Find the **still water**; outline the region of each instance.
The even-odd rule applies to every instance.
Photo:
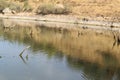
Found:
[[[39,23],[32,22],[19,21],[5,20],[5,19],[0,21],[0,80],[120,80],[120,51],[118,46],[117,45],[113,46],[114,42],[113,36],[112,35],[110,31],[106,31],[100,32],[102,31],[97,30],[83,29],[76,26],[78,25],[74,25],[74,28],[71,28],[69,24],[65,29],[62,25],[52,25],[44,23],[43,24]],[[24,51],[22,56],[18,55],[28,46],[30,46],[30,48]]]

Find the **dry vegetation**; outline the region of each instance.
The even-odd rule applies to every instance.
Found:
[[[20,9],[23,11],[29,11],[36,12],[37,9],[41,9],[43,13],[46,13],[46,11],[51,14],[53,13],[57,14],[55,13],[63,13],[68,11],[62,10],[59,11],[61,12],[57,11],[59,12],[55,12],[54,5],[58,3],[58,2],[63,5],[67,6],[71,10],[70,14],[74,15],[89,17],[117,17],[117,19],[120,15],[119,12],[120,14],[120,0],[6,0],[10,2],[10,3],[14,3],[13,2],[20,5]],[[2,2],[3,1],[5,0],[0,0],[0,7]],[[41,5],[42,7],[42,8],[40,7]],[[14,6],[16,6],[15,4]],[[14,8],[15,10],[15,7]]]

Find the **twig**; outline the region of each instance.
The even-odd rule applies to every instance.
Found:
[[[31,47],[29,46],[28,46],[24,49],[23,50],[19,55],[19,56],[23,56],[22,55],[25,51],[26,50]]]

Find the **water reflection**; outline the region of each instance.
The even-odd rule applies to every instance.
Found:
[[[44,52],[44,54],[47,54],[47,58],[50,59],[51,59],[54,57],[60,60],[61,60],[64,58],[65,58],[67,62],[67,66],[71,69],[72,69],[78,72],[80,71],[84,72],[82,74],[83,80],[89,79],[92,80],[119,80],[120,78],[120,68],[120,52],[118,47],[114,47],[114,49],[112,49],[112,45],[114,42],[114,40],[111,32],[109,31],[103,30],[105,31],[97,30],[85,29],[75,26],[77,27],[69,28],[61,27],[57,25],[55,25],[52,27],[48,27],[44,24],[40,24],[32,23],[32,24],[24,22],[13,21],[10,23],[14,24],[9,26],[11,27],[4,25],[10,21],[4,20],[3,19],[3,24],[1,20],[0,35],[0,36],[9,41],[13,43],[16,42],[24,44],[29,45],[32,47],[30,49],[34,52],[31,54],[34,54],[39,51]],[[28,59],[28,54],[25,59],[21,55],[20,57],[25,64],[26,64]],[[11,28],[12,26],[12,30]]]

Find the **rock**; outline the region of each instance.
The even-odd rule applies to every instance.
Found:
[[[59,3],[60,4],[56,4],[55,7],[60,9],[64,9],[65,8],[64,5]]]
[[[9,14],[7,15],[12,14],[13,14],[11,9],[7,8],[5,8],[2,12],[5,14]]]

